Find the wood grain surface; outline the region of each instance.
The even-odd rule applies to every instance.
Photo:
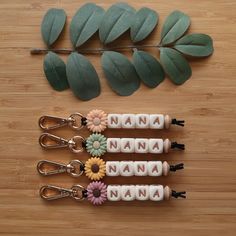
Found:
[[[107,85],[100,64],[100,55],[92,55],[88,56],[97,69],[103,90],[99,97],[87,102],[80,101],[74,97],[71,91],[56,92],[51,89],[44,76],[42,67],[43,55],[30,56],[30,49],[36,47],[44,47],[40,33],[40,26],[44,13],[51,7],[64,8],[68,16],[66,29],[56,47],[71,47],[69,36],[69,24],[75,12],[85,2],[78,0],[23,0],[0,0],[0,110],[0,235],[9,235],[137,235],[235,235],[236,225],[236,176],[235,171],[236,159],[236,123],[235,119],[236,85],[235,74],[236,46],[236,2],[232,0],[225,0],[133,1],[127,1],[137,9],[146,6],[156,10],[160,15],[160,22],[154,33],[145,42],[156,44],[160,37],[160,30],[166,16],[172,11],[178,9],[188,14],[192,21],[189,32],[207,33],[214,39],[215,53],[207,59],[191,60],[193,72],[192,78],[181,86],[175,86],[167,79],[157,88],[149,89],[143,85],[136,93],[129,97],[118,97]],[[36,170],[36,163],[42,159],[67,162],[77,157],[84,161],[88,158],[88,154],[74,155],[67,150],[53,151],[43,151],[38,144],[38,138],[41,132],[37,123],[40,116],[46,114],[66,116],[74,112],[86,113],[96,107],[108,112],[127,113],[162,113],[187,120],[185,128],[176,127],[168,131],[108,131],[105,135],[129,137],[166,137],[186,143],[186,152],[173,152],[168,155],[128,155],[105,155],[104,160],[167,160],[171,163],[185,162],[185,170],[175,173],[168,177],[155,178],[147,177],[121,178],[105,178],[104,182],[108,184],[114,183],[153,184],[157,183],[168,185],[174,189],[187,191],[187,198],[158,203],[152,202],[108,202],[100,207],[95,207],[87,202],[77,202],[72,199],[67,199],[50,202],[43,201],[38,194],[39,187],[48,183],[68,187],[77,182],[86,186],[89,181],[85,176],[75,179],[67,175],[48,177],[40,177]],[[63,129],[55,133],[67,138],[76,134],[72,130]],[[131,43],[127,34],[116,41],[116,45],[127,45]],[[100,46],[97,34],[84,47]],[[106,9],[115,1],[95,1]],[[159,51],[152,51],[153,55],[157,55]],[[83,130],[82,134],[86,135],[89,133]]]

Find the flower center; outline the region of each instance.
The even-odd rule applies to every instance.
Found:
[[[97,164],[93,164],[91,167],[92,172],[94,173],[98,173],[99,171],[99,166]]]
[[[97,126],[100,125],[101,121],[100,118],[96,117],[93,119],[93,124]]]
[[[93,196],[97,198],[100,197],[101,193],[99,189],[94,189],[93,192]]]
[[[93,148],[98,149],[100,146],[100,142],[98,141],[94,141],[93,144]]]

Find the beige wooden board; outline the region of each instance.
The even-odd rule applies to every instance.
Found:
[[[101,69],[100,56],[92,55],[88,56],[97,69],[102,84],[102,94],[97,98],[87,102],[77,100],[70,90],[59,93],[52,90],[44,77],[42,66],[43,55],[31,56],[29,52],[32,47],[44,47],[40,33],[40,24],[43,16],[50,7],[64,8],[68,16],[65,33],[55,47],[70,47],[69,32],[69,24],[74,13],[84,2],[79,0],[49,0],[45,1],[35,0],[0,0],[0,131],[0,235],[137,235],[235,235],[236,225],[236,185],[235,164],[236,112],[235,108],[236,84],[235,76],[236,44],[236,1],[228,0],[129,1],[131,5],[137,9],[146,6],[156,10],[160,15],[159,27],[155,31],[145,42],[149,44],[158,42],[161,26],[165,18],[171,11],[178,9],[188,14],[192,20],[190,32],[205,33],[211,35],[214,40],[215,53],[210,58],[190,61],[193,71],[192,78],[182,86],[176,87],[167,78],[157,89],[149,89],[143,85],[136,93],[129,97],[119,97],[108,87]],[[38,138],[41,132],[37,124],[38,118],[45,114],[65,116],[77,111],[85,114],[93,108],[100,108],[107,112],[134,113],[163,113],[187,120],[185,129],[176,127],[169,131],[132,132],[122,131],[105,132],[105,135],[129,137],[168,137],[185,143],[187,148],[184,153],[174,152],[169,155],[128,155],[105,155],[104,160],[157,160],[167,160],[171,163],[185,162],[186,169],[165,178],[138,177],[130,178],[104,178],[105,183],[117,183],[150,184],[159,183],[170,186],[177,190],[187,190],[187,199],[158,203],[151,202],[107,203],[100,207],[95,207],[85,201],[77,203],[71,199],[60,200],[48,203],[39,198],[38,191],[41,185],[49,183],[69,187],[76,182],[86,186],[89,181],[83,176],[77,180],[65,175],[45,178],[38,175],[35,167],[39,160],[44,159],[66,162],[77,157],[68,151],[43,151],[38,144]],[[63,129],[55,133],[68,137],[75,134],[72,130]],[[116,42],[121,45],[129,45],[128,33]],[[100,46],[96,35],[85,47],[92,47]],[[106,9],[115,1],[95,1]],[[84,154],[77,156],[84,161],[89,157]],[[158,55],[158,51],[152,51],[153,55]]]

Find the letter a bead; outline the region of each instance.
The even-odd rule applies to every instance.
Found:
[[[150,122],[149,127],[152,129],[163,129],[164,127],[164,115],[158,114],[150,114]]]
[[[150,185],[149,188],[149,196],[150,200],[155,201],[160,201],[164,199],[164,190],[162,185]]]
[[[120,164],[120,175],[123,176],[133,176],[134,174],[134,162],[132,161],[121,161]]]
[[[151,176],[161,176],[162,174],[162,162],[160,161],[149,161],[147,165],[148,167],[148,175]]]
[[[135,200],[135,185],[122,185],[121,188],[121,199],[124,201],[131,201]]]
[[[149,139],[149,153],[163,153],[163,144],[164,146],[163,142],[163,139]]]
[[[121,138],[121,152],[124,153],[134,153],[134,147],[135,139],[133,138]]]

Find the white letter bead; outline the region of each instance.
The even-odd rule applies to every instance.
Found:
[[[164,115],[160,114],[150,114],[150,122],[149,127],[152,129],[163,129],[164,127]]]
[[[122,185],[121,188],[121,199],[124,201],[130,201],[135,200],[135,186],[133,185]]]
[[[147,176],[148,174],[148,162],[146,161],[135,161],[134,164],[134,175],[137,176]]]
[[[120,162],[118,161],[107,161],[106,164],[106,175],[109,176],[119,176],[120,174]]]
[[[163,139],[149,139],[149,153],[163,153]]]
[[[147,165],[148,167],[148,175],[151,176],[161,176],[162,174],[162,162],[160,161],[149,161]]]
[[[164,190],[162,185],[150,185],[149,188],[149,199],[153,201],[159,201],[163,200],[164,196]]]
[[[140,201],[148,200],[149,198],[149,186],[147,185],[136,185],[135,188],[135,194],[136,200],[142,200]]]
[[[134,153],[134,147],[135,139],[133,138],[121,138],[121,152],[124,153]]]
[[[141,139],[137,138],[136,140],[135,138],[135,153],[147,153],[149,149],[148,140],[149,139]]]
[[[108,128],[121,128],[121,116],[122,118],[121,114],[108,114],[107,124]]]
[[[107,199],[110,201],[117,201],[121,200],[121,186],[119,185],[108,185],[107,188]]]
[[[123,176],[133,176],[134,174],[134,162],[132,161],[121,161],[120,164],[120,175]]]
[[[139,114],[135,115],[136,124],[136,128],[144,129],[149,128],[149,115],[147,114]]]
[[[120,138],[107,138],[107,152],[114,153],[119,153],[120,151]]]
[[[122,128],[132,129],[135,128],[135,115],[133,114],[123,114],[122,117]]]

